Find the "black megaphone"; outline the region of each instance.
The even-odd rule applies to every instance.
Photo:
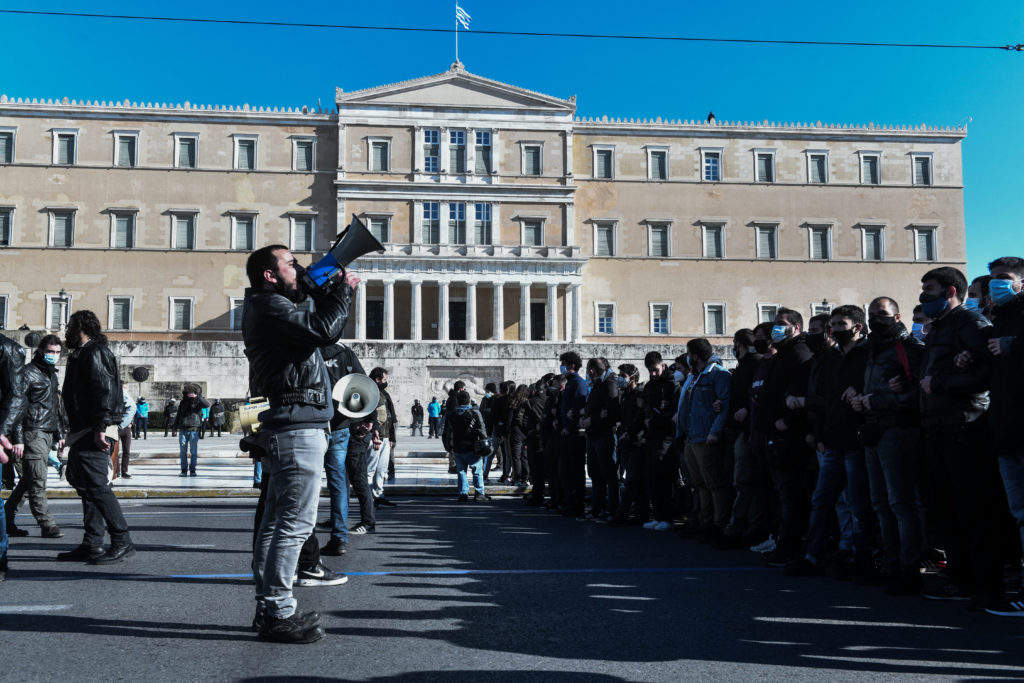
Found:
[[[307,293],[314,293],[323,288],[329,287],[333,277],[347,265],[366,253],[375,252],[383,253],[386,249],[373,235],[359,218],[353,214],[352,221],[325,256],[302,274],[301,281]]]

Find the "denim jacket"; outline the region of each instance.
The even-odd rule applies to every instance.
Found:
[[[730,411],[730,395],[731,375],[721,364],[719,359],[713,356],[709,364],[698,376],[689,378],[680,395],[677,413],[676,438],[681,437],[692,443],[705,443],[710,435],[721,437]],[[721,401],[721,410],[716,413],[713,407],[714,401]]]

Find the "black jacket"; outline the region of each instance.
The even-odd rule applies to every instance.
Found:
[[[627,442],[632,445],[638,445],[643,442],[644,422],[644,410],[642,404],[642,390],[638,387],[631,388],[627,388],[620,391],[619,424],[617,431],[620,444]]]
[[[615,426],[619,419],[620,406],[618,385],[613,372],[606,379],[595,382],[587,398],[585,414],[590,420],[590,426],[586,428],[587,435],[592,437],[611,436],[615,431]],[[602,409],[607,411],[607,417],[601,418]]]
[[[225,409],[223,403],[218,400],[213,403],[210,408],[210,422],[215,427],[224,425],[225,417]]]
[[[17,425],[21,422],[25,406],[24,392],[22,388],[21,370],[25,363],[25,354],[21,346],[6,336],[0,334],[0,434],[7,436],[12,435]]]
[[[411,408],[412,417],[414,421],[422,422],[424,415],[424,410],[422,404],[414,404]]]
[[[992,356],[988,353],[987,346],[991,323],[978,313],[961,305],[934,321],[926,339],[920,374],[922,378],[931,377],[931,395],[921,391],[921,413],[924,422],[941,421],[973,422],[983,415],[988,407]],[[955,357],[964,350],[970,351],[974,362],[966,368],[956,368]]]
[[[663,371],[661,375],[648,381],[643,387],[644,417],[649,421],[645,426],[645,438],[649,441],[673,437],[675,430],[675,425],[672,419],[676,415],[681,387],[670,375]]]
[[[60,397],[58,388],[57,369],[36,356],[30,363],[24,366],[21,372],[21,379],[26,401],[26,405],[22,422],[16,427],[17,443],[24,443],[24,431],[41,431],[53,433],[63,436],[63,417],[60,407]]]
[[[773,357],[764,381],[763,391],[759,397],[758,415],[759,431],[769,438],[780,435],[774,424],[780,419],[784,420],[788,428],[784,433],[787,437],[802,439],[808,428],[806,413],[800,410],[789,409],[786,405],[786,396],[805,396],[809,369],[808,364],[812,358],[812,354],[806,344],[802,335],[788,339],[777,345],[777,353]]]
[[[446,419],[442,440],[445,448],[456,453],[473,453],[476,441],[486,438],[485,429],[482,416],[477,408],[468,407],[464,410],[453,409]]]
[[[108,425],[120,425],[124,411],[124,402],[116,358],[106,345],[91,339],[83,346],[74,350],[69,354],[62,394],[69,424],[68,428],[71,433],[87,429],[93,431],[104,431]]]
[[[994,309],[994,326],[991,337],[1004,339],[1012,336],[1012,341],[1001,343],[1001,353],[992,360],[993,370],[992,374],[990,420],[996,454],[1021,453],[1024,449],[1016,423],[1024,414],[1024,398],[1021,393],[1024,386],[1024,295],[1018,295],[1014,300]]]
[[[886,426],[911,427],[919,424],[920,391],[919,374],[924,348],[924,344],[908,332],[904,325],[898,323],[894,337],[886,338],[874,333],[868,336],[868,356],[865,374],[863,393],[868,395],[871,408],[866,415],[867,421],[882,424]],[[890,387],[890,380],[902,377],[904,391],[895,394]],[[906,368],[900,357],[906,358]]]
[[[330,399],[331,387],[320,349],[332,345],[341,337],[347,320],[352,290],[346,283],[319,297],[315,313],[300,309],[283,295],[272,292],[247,289],[243,310],[242,329],[246,355],[250,362],[250,395],[267,397],[270,408],[259,415],[264,428],[326,427],[335,413]]]
[[[543,391],[535,391],[525,403],[523,408],[525,416],[526,428],[526,432],[531,435],[539,435],[542,429],[545,417],[545,409],[548,398],[547,393]]]
[[[347,345],[336,343],[321,349],[329,379],[329,385],[332,392],[335,385],[344,377],[350,374],[366,374],[364,369],[354,352]],[[353,421],[337,411],[337,401],[333,402],[335,411],[330,423],[332,431],[336,431],[350,427]]]
[[[183,397],[179,405],[179,409],[174,424],[175,428],[181,431],[199,431],[202,421],[202,408],[210,408],[210,402],[199,393],[195,398]]]
[[[825,402],[825,410],[822,432],[815,434],[817,439],[831,449],[858,449],[861,445],[857,432],[857,426],[863,422],[863,416],[853,410],[849,402],[841,400],[843,393],[849,388],[853,388],[857,394],[862,394],[867,356],[867,341],[861,340],[848,352],[844,353],[841,348],[837,345],[825,352],[821,362],[821,373],[819,381],[819,390]]]
[[[732,415],[741,408],[746,408],[748,404],[750,391],[754,373],[760,363],[762,355],[755,352],[748,352],[738,362],[737,367],[733,370],[730,387],[730,406],[726,424],[727,428],[749,434],[750,422],[750,416],[742,423],[737,423]]]

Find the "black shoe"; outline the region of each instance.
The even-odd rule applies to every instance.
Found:
[[[350,529],[349,533],[357,535],[362,535],[375,532],[375,526],[371,526],[361,523],[360,523]]]
[[[128,473],[122,473],[121,476],[122,478],[127,479],[131,479],[132,477],[133,476]]]
[[[60,553],[56,557],[57,561],[77,561],[85,562],[102,556],[104,552],[102,548],[89,546],[80,545],[72,550]]]
[[[194,470],[190,470],[189,473],[190,476],[196,476],[196,471]]]
[[[315,642],[323,638],[325,634],[323,630],[319,625],[311,627],[305,626],[301,617],[294,614],[288,618],[280,619],[268,616],[264,617],[262,625],[258,633],[258,638],[265,641],[302,644]]]
[[[386,507],[397,507],[397,504],[391,501],[383,496],[381,496],[375,499],[375,507],[382,505]]]
[[[312,628],[320,625],[321,621],[321,617],[319,613],[315,611],[311,611],[300,615],[296,613],[295,617],[295,621],[299,624],[308,628]],[[252,631],[259,632],[266,620],[266,614],[258,607],[251,626]]]
[[[822,565],[817,565],[809,561],[805,556],[790,563],[783,567],[783,575],[789,577],[817,577],[825,575],[825,569]]]
[[[187,470],[181,470],[180,475],[178,475],[183,477],[188,476],[188,474]]]
[[[485,501],[489,501],[493,500],[492,497],[483,492],[478,491],[474,495],[474,502]]]
[[[6,556],[0,560],[0,583],[6,580],[8,573],[8,560]]]
[[[946,582],[934,588],[925,589],[920,592],[921,596],[927,599],[936,600],[967,601],[971,599],[971,595],[969,593],[952,582]]]
[[[25,537],[29,536],[29,532],[14,525],[13,521],[7,521],[7,535],[10,537]]]
[[[294,584],[301,587],[339,585],[348,582],[348,578],[343,572],[335,572],[326,567],[321,561],[316,566],[308,569],[298,570]]]
[[[129,543],[121,545],[116,545],[112,544],[108,550],[100,556],[89,559],[88,563],[94,565],[104,565],[122,562],[123,560],[136,554],[135,544]]]
[[[325,555],[334,556],[343,556],[347,551],[347,543],[341,542],[340,540],[332,538],[327,545],[322,548],[321,553]]]
[[[468,502],[468,494],[460,494],[457,501],[461,503]]]
[[[45,538],[62,538],[64,535],[64,533],[58,526],[55,525],[51,526],[42,528],[41,536]]]

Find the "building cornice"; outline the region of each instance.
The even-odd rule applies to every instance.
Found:
[[[792,122],[788,123],[744,121],[710,121],[675,119],[610,118],[606,117],[577,117],[574,121],[574,131],[581,134],[604,135],[641,134],[648,137],[652,135],[708,137],[721,138],[803,138],[812,137],[823,140],[836,139],[862,139],[899,141],[914,138],[942,139],[953,141],[963,139],[967,134],[967,127],[931,126],[924,124],[918,126],[878,125],[871,123],[864,125],[824,123],[820,122],[812,123]]]

